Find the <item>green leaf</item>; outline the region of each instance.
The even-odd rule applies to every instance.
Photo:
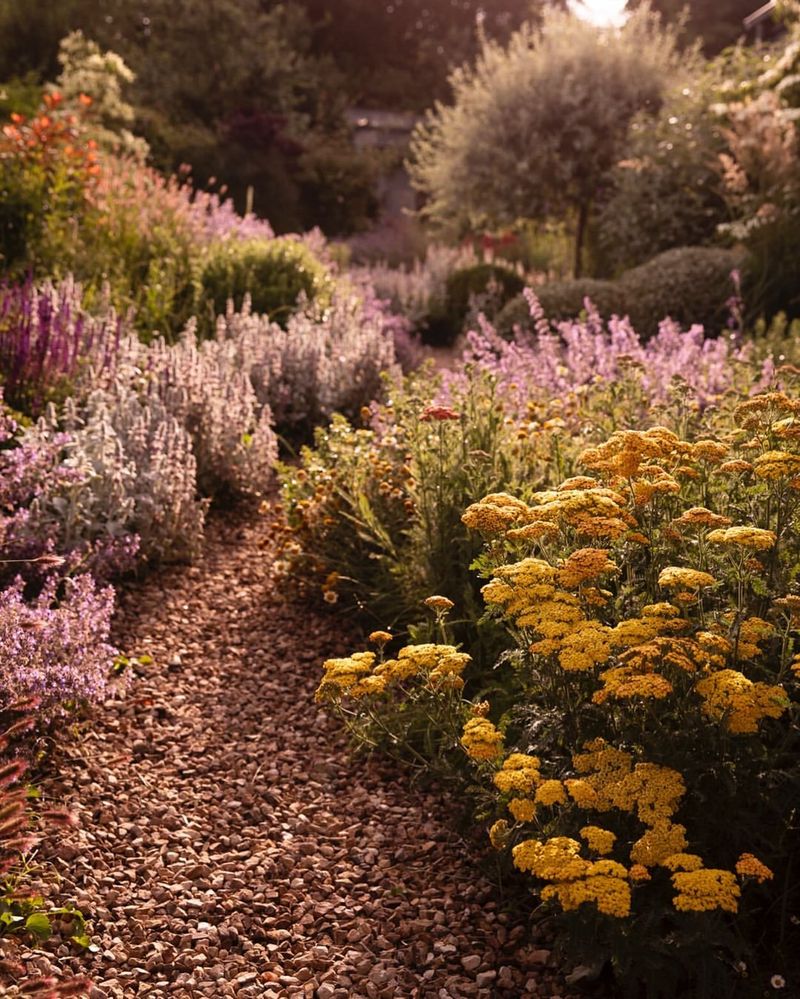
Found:
[[[51,935],[52,929],[48,916],[40,912],[31,914],[25,921],[24,929],[31,933],[39,939],[46,940]]]

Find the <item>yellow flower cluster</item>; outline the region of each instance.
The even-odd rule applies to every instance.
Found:
[[[655,427],[645,431],[617,431],[605,442],[599,446],[585,450],[579,458],[583,466],[611,478],[632,479],[639,473],[642,465],[657,460],[667,460],[677,464],[684,460],[690,460],[693,455],[692,445],[682,441],[671,431],[662,427]]]
[[[722,529],[713,530],[707,535],[707,540],[712,543],[730,545],[756,550],[766,550],[775,546],[777,538],[774,532],[747,526],[735,526]]]
[[[488,719],[481,717],[471,717],[465,724],[460,742],[469,756],[476,761],[493,760],[501,753],[503,745],[503,736]]]
[[[504,533],[508,529],[525,523],[530,519],[528,506],[522,501],[506,493],[499,493],[486,496],[479,502],[470,505],[461,518],[463,523],[468,527],[490,537]]]
[[[551,806],[559,804],[566,804],[567,800],[567,796],[566,791],[562,782],[554,779],[550,779],[541,782],[536,790],[535,799],[535,803],[545,806]]]
[[[692,591],[715,585],[716,581],[713,576],[705,572],[688,567],[668,566],[662,570],[658,578],[658,583],[662,588]]]
[[[613,832],[604,829],[600,827],[590,825],[583,827],[580,831],[580,837],[584,839],[591,850],[601,855],[606,855],[611,852],[617,837]]]
[[[738,912],[738,900],[741,893],[733,873],[728,871],[702,868],[694,871],[679,872],[672,875],[672,882],[677,894],[673,901],[674,907],[680,911],[704,912],[719,909],[733,913]]]
[[[446,686],[456,689],[463,687],[462,672],[471,659],[470,655],[458,651],[454,646],[426,643],[402,648],[395,659],[389,659],[376,667],[374,673],[387,683],[404,681],[413,677],[422,676],[430,688],[438,688]]]
[[[737,657],[742,660],[749,660],[757,658],[762,652],[759,644],[769,640],[774,635],[774,626],[769,622],[754,615],[743,620],[739,625],[736,649]]]
[[[729,526],[732,522],[730,518],[716,514],[704,507],[692,507],[683,512],[679,517],[672,521],[672,525],[680,528],[689,527],[695,527],[719,529]]]
[[[323,665],[324,676],[316,692],[316,701],[332,700],[345,695],[355,699],[384,693],[392,683],[419,677],[430,690],[459,690],[464,687],[461,674],[471,659],[469,655],[458,651],[454,646],[429,643],[403,647],[395,658],[376,664],[376,655],[372,652],[357,652],[345,658],[327,660]],[[389,632],[372,632],[369,640],[381,647],[392,638]]]
[[[515,798],[509,802],[508,809],[516,821],[521,822],[528,822],[532,821],[536,813],[536,805],[531,799]]]
[[[772,481],[797,475],[800,471],[800,455],[789,452],[775,450],[764,452],[753,461],[755,475],[764,480]]]
[[[701,857],[695,854],[683,853],[675,853],[662,860],[660,865],[673,872],[682,871],[697,871],[703,867],[703,861]]]
[[[512,855],[516,867],[550,883],[542,892],[543,900],[557,900],[565,911],[573,910],[585,903],[595,903],[600,912],[620,918],[626,917],[630,912],[631,896],[627,870],[619,863],[609,860],[591,862],[580,857],[580,843],[568,837],[554,837],[542,843],[532,839],[524,841],[514,848]]]
[[[737,670],[725,669],[711,674],[698,682],[695,688],[703,700],[702,709],[705,715],[713,720],[724,722],[730,732],[736,734],[751,734],[757,732],[761,721],[766,717],[779,718],[789,706],[789,700],[782,686],[751,681]]]
[[[318,702],[346,693],[352,696],[359,696],[370,691],[364,689],[365,678],[370,674],[376,658],[374,652],[357,652],[346,658],[328,659],[323,665],[324,675],[315,695]]]
[[[774,878],[773,872],[752,854],[743,852],[736,864],[736,871],[740,877],[752,877],[760,883]]]
[[[540,760],[536,757],[518,753],[512,753],[504,761],[500,770],[493,777],[496,788],[502,793],[529,794],[534,791],[540,780]]]
[[[618,572],[618,566],[608,558],[610,550],[588,547],[576,550],[568,557],[556,575],[557,583],[566,589],[571,590],[577,589],[580,585],[590,580],[595,580],[605,575]]]
[[[501,819],[494,823],[489,830],[489,835],[490,841],[493,847],[498,850],[502,849],[507,845],[509,833],[508,821]]]

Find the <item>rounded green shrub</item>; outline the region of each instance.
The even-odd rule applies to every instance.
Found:
[[[275,239],[262,239],[224,242],[212,249],[200,275],[200,312],[204,319],[212,319],[226,311],[228,301],[232,299],[235,310],[240,310],[246,295],[250,296],[253,313],[266,315],[283,326],[296,308],[301,294],[309,301],[324,305],[330,298],[333,280],[329,270],[307,245],[295,239],[283,237]]]
[[[490,317],[512,298],[521,293],[525,285],[524,279],[515,271],[497,264],[483,263],[454,271],[447,279],[443,308],[430,315],[423,336],[426,342],[436,345],[450,345],[463,330],[473,302],[477,299],[483,299],[482,308]]]
[[[726,303],[735,291],[730,273],[742,264],[741,254],[734,250],[710,247],[684,247],[669,250],[656,256],[645,264],[625,272],[616,282],[622,287],[627,311],[634,327],[641,336],[648,337],[657,332],[659,322],[668,316],[685,327],[698,323],[703,325],[707,334],[714,335],[725,327],[727,312]]]

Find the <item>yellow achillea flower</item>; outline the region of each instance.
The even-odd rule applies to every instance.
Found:
[[[498,756],[502,750],[503,744],[503,736],[488,719],[477,717],[471,717],[465,724],[460,742],[469,756],[476,761],[491,760]]]
[[[584,779],[570,778],[564,781],[564,786],[572,799],[581,807],[587,810],[595,809],[600,810],[605,810],[601,807],[604,803],[591,783]]]
[[[600,483],[596,479],[586,476],[574,476],[565,480],[557,487],[557,491],[564,491],[585,490],[599,487]]]
[[[734,458],[730,461],[726,461],[716,469],[716,473],[720,475],[747,475],[754,470],[752,463],[741,458]]]
[[[515,820],[519,822],[528,822],[532,821],[536,813],[536,807],[534,802],[528,799],[518,798],[514,798],[509,803],[508,808]]]
[[[315,699],[319,702],[336,695],[350,692],[371,670],[376,658],[374,653],[366,651],[354,653],[350,657],[330,659],[323,663],[324,676],[316,692]]]
[[[618,566],[608,558],[610,550],[588,547],[576,550],[566,560],[557,573],[557,581],[560,586],[570,590],[575,589],[583,583],[619,571]]]
[[[669,566],[662,570],[658,578],[658,583],[662,588],[688,590],[695,590],[714,585],[716,581],[713,576],[705,572],[687,567]]]
[[[631,860],[646,867],[652,867],[660,864],[669,857],[677,853],[681,853],[686,849],[687,843],[684,825],[674,824],[667,820],[661,820],[649,829],[634,843],[630,853]]]
[[[384,677],[389,681],[402,681],[423,674],[428,679],[436,681],[447,675],[459,676],[471,659],[470,655],[458,651],[454,646],[424,643],[402,648],[395,659],[388,660],[375,668],[375,674]]]
[[[614,806],[629,811],[635,810],[640,820],[647,825],[654,826],[664,821],[672,816],[685,792],[685,785],[682,775],[674,769],[651,763],[637,763],[631,772],[621,777],[615,786],[610,789],[610,797]]]
[[[605,855],[611,852],[617,837],[613,832],[604,829],[600,827],[590,825],[581,828],[579,835],[584,839],[591,850],[601,855]]]
[[[580,843],[568,837],[554,837],[542,843],[532,839],[526,840],[516,846],[512,852],[514,865],[523,872],[527,871],[544,880],[553,881],[569,881],[584,877],[592,865],[580,856]]]
[[[713,463],[720,463],[727,455],[729,450],[728,446],[717,441],[707,439],[698,441],[692,445],[692,456],[695,460]]]
[[[499,850],[504,848],[508,841],[509,828],[507,820],[501,819],[494,823],[489,830],[489,836],[491,844],[495,849]]]
[[[577,880],[557,881],[543,890],[542,897],[545,901],[551,900],[558,901],[565,911],[571,911],[585,903],[594,903],[600,912],[623,919],[630,914],[631,893],[627,880],[629,874],[623,866],[613,861],[601,860],[589,865],[586,876]]]
[[[800,472],[800,455],[782,451],[775,450],[766,452],[754,460],[754,470],[757,477],[765,480],[772,481],[785,477],[790,477],[796,475]]]
[[[721,635],[707,631],[697,632],[695,638],[702,651],[700,662],[705,667],[722,667],[733,650],[733,644],[729,639]]]
[[[800,680],[800,654],[793,656],[792,663],[790,667],[791,672]]]
[[[779,718],[789,706],[789,700],[783,687],[759,682],[754,683],[741,673],[731,669],[724,669],[705,677],[694,686],[703,700],[702,710],[705,715],[715,721],[724,721],[728,731],[734,734],[752,734],[757,732],[761,721],[766,717]]]
[[[756,550],[766,550],[773,547],[777,540],[775,533],[771,531],[747,526],[735,526],[724,529],[713,530],[707,535],[707,540],[712,543],[730,545]]]
[[[695,673],[703,651],[698,643],[691,639],[676,637],[660,637],[629,649],[620,655],[620,661],[625,665],[643,672],[650,672],[667,667],[676,668],[688,673]]]
[[[380,631],[374,631],[367,637],[370,643],[382,646],[388,643],[392,639],[392,635],[388,632],[378,630]]]
[[[604,688],[595,692],[592,697],[594,703],[603,704],[610,698],[617,700],[630,700],[643,698],[663,699],[673,693],[673,686],[666,678],[654,673],[640,672],[631,666],[623,666],[610,669],[601,674],[600,678]]]
[[[673,526],[686,527],[700,526],[699,527],[721,528],[729,526],[732,522],[730,518],[716,514],[704,507],[693,507],[683,512],[677,519],[672,521]]]
[[[672,875],[672,883],[678,893],[673,901],[674,907],[680,911],[704,912],[719,909],[733,913],[738,912],[738,899],[741,893],[733,873],[729,871],[704,868],[696,871],[679,872]]]
[[[644,865],[638,864],[633,864],[629,870],[629,877],[632,882],[643,882],[651,880],[651,876],[648,869]]]
[[[610,641],[611,629],[595,621],[578,622],[574,631],[562,640],[559,651],[559,665],[567,672],[577,672],[586,671],[606,661],[611,653],[611,645]]]
[[[753,471],[754,466],[748,461],[741,459],[733,459],[722,464],[714,471],[718,474],[743,475],[747,474]]]
[[[579,460],[587,469],[604,473],[609,476],[619,476],[625,479],[631,479],[639,473],[641,466],[654,460],[675,460],[681,457],[692,457],[692,446],[680,440],[674,433],[663,427],[654,427],[647,431],[617,431],[603,444],[585,451],[580,455]]]
[[[551,779],[542,782],[536,790],[535,798],[535,802],[544,806],[550,806],[564,804],[567,802],[567,796],[562,781]]]
[[[753,855],[749,853],[743,853],[740,857],[735,866],[736,871],[740,877],[751,877],[762,883],[767,880],[772,880],[774,876],[773,872]]]
[[[425,606],[436,611],[446,611],[452,609],[455,604],[449,598],[439,595],[433,595],[426,598],[423,602]]]
[[[536,757],[518,753],[512,753],[505,759],[501,768],[494,776],[493,781],[498,790],[502,793],[514,792],[524,794],[532,793],[539,781],[540,777],[539,769],[540,760]]]
[[[641,615],[646,618],[650,617],[670,619],[675,618],[680,616],[680,610],[667,602],[659,602],[654,604],[646,605],[641,609]]]
[[[543,538],[551,538],[557,536],[559,532],[558,526],[552,522],[540,520],[535,520],[530,523],[518,528],[514,528],[506,532],[506,537],[511,540],[518,541],[530,541],[539,540]]]
[[[489,494],[479,502],[470,505],[460,519],[468,527],[485,535],[492,536],[504,533],[507,529],[532,520],[529,507],[522,501],[506,493]]]
[[[703,859],[698,855],[686,853],[676,853],[666,857],[659,864],[673,872],[680,871],[696,871],[703,867]]]
[[[752,616],[743,620],[739,626],[738,639],[736,650],[738,658],[744,660],[753,659],[762,654],[759,644],[768,640],[775,634],[774,626],[760,617]]]

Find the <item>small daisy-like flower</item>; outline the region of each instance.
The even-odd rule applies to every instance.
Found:
[[[770,983],[771,987],[776,990],[783,990],[786,986],[786,981],[784,977],[778,974],[771,976]]]

